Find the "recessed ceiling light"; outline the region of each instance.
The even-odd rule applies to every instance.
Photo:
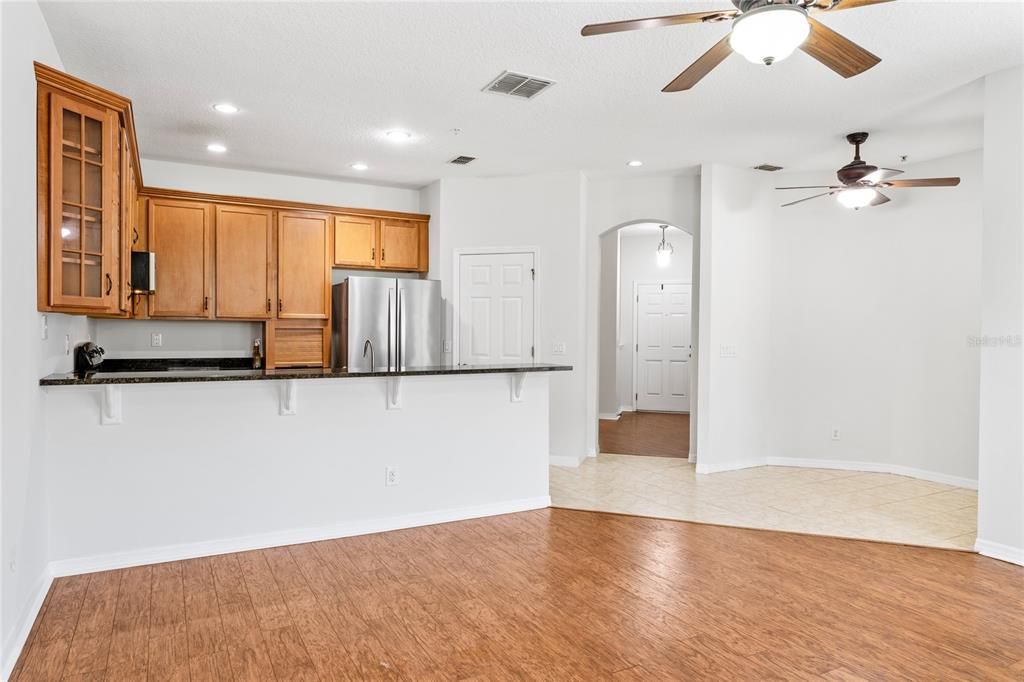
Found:
[[[238,107],[230,103],[220,103],[213,105],[213,109],[218,112],[224,114],[233,114],[238,113],[239,110]]]
[[[364,171],[368,169],[368,164],[360,162],[351,163],[350,167],[354,170],[359,171]]]
[[[632,160],[627,162],[627,166],[632,167],[639,167],[643,165],[643,162],[639,160]]]
[[[396,143],[404,143],[410,141],[412,138],[412,134],[408,131],[397,129],[385,131],[385,137],[390,141]]]
[[[227,147],[223,144],[219,143],[211,143],[207,145],[207,150],[214,153],[223,153],[227,151]]]

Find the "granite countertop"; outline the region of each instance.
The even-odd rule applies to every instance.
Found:
[[[251,361],[247,358],[233,359],[213,359],[168,360],[158,359],[134,360],[106,360],[99,371],[82,376],[72,372],[51,374],[39,380],[41,386],[94,385],[123,384],[271,380],[347,378],[399,376],[428,376],[505,373],[571,371],[573,366],[543,363],[505,364],[462,366],[442,365],[410,368],[397,372],[358,370],[349,371],[338,368],[253,369],[244,367]]]

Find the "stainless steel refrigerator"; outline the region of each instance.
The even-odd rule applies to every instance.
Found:
[[[394,371],[441,364],[442,324],[441,281],[380,277],[352,276],[332,287],[332,366],[345,368],[349,371]]]

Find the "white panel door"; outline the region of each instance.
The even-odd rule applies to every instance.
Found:
[[[635,367],[636,401],[638,410],[690,412],[691,306],[691,284],[660,284],[637,284]]]
[[[534,314],[534,258],[532,253],[509,253],[505,254],[477,254],[460,256],[459,297],[459,363],[472,365],[529,362],[533,360]]]

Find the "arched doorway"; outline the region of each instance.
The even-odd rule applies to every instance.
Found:
[[[599,312],[597,354],[598,452],[617,454],[686,457],[695,452],[696,411],[697,263],[696,239],[690,229],[661,220],[639,219],[615,225],[600,234]]]

